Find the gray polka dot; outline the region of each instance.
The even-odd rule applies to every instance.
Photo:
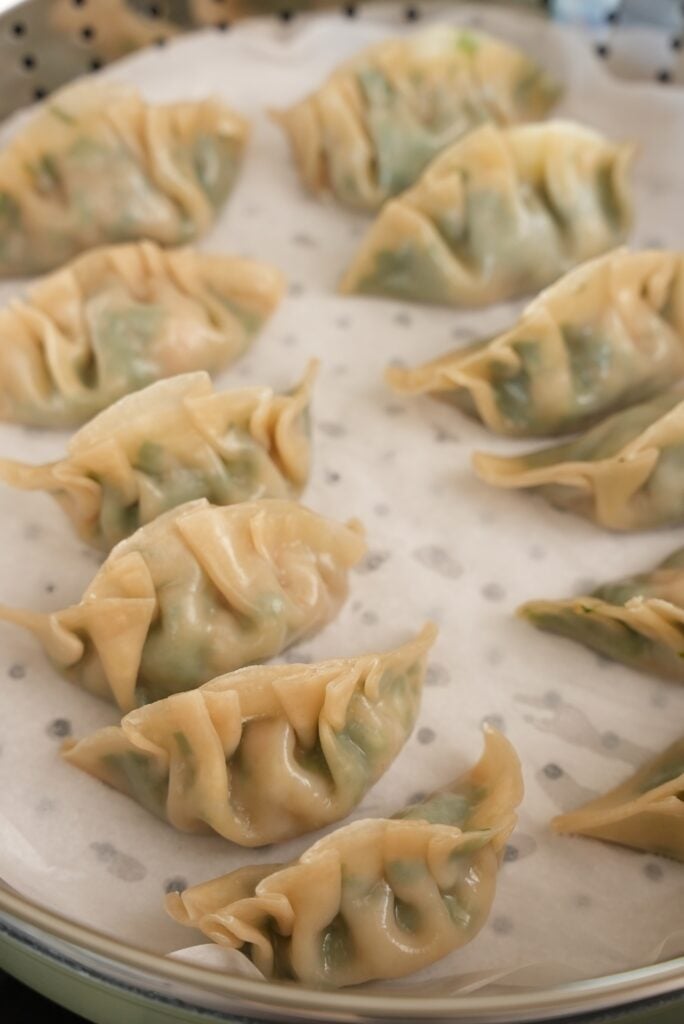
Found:
[[[180,877],[173,877],[166,880],[163,884],[164,892],[168,894],[173,893],[182,893],[187,887],[187,879]]]
[[[292,282],[289,287],[289,291],[290,295],[294,297],[298,297],[304,294],[305,289],[302,283],[298,282]]]
[[[667,698],[665,694],[661,692],[656,692],[651,696],[650,701],[653,706],[659,708],[665,708],[668,702]]]
[[[396,324],[403,326],[410,326],[413,322],[413,318],[409,312],[403,310],[396,313],[393,319]]]
[[[359,599],[355,599],[351,605],[351,612],[359,612],[362,608],[362,601]]]
[[[506,593],[503,587],[499,583],[493,582],[487,582],[481,589],[482,596],[487,600],[496,602],[504,599]]]
[[[379,503],[374,506],[373,510],[376,515],[380,517],[386,517],[390,512],[390,506],[384,503]]]
[[[440,427],[435,427],[433,435],[435,442],[439,444],[448,443],[458,443],[460,439],[459,435],[451,431],[447,431]]]
[[[505,722],[503,716],[498,713],[491,713],[484,716],[481,721],[482,726],[487,725],[500,731],[505,731]]]
[[[478,517],[480,522],[484,525],[489,525],[494,524],[497,520],[497,512],[492,508],[481,510]]]
[[[47,815],[53,813],[56,807],[56,803],[53,799],[46,797],[41,798],[36,806],[36,811],[38,815]]]
[[[298,342],[298,338],[293,334],[288,334],[282,337],[282,345],[289,347],[295,346]]]
[[[339,482],[341,478],[340,474],[337,471],[327,470],[324,473],[324,478],[326,483],[331,484],[335,484]]]
[[[498,915],[493,918],[492,923],[492,928],[497,934],[504,935],[510,934],[513,930],[513,923],[509,917],[502,915]]]
[[[417,791],[408,799],[407,803],[410,805],[418,803],[422,803],[425,799],[427,795],[424,791]]]
[[[389,367],[396,368],[404,369],[407,365],[405,361],[401,357],[396,356],[389,358],[388,365]]]
[[[30,540],[38,539],[42,535],[43,531],[41,526],[35,523],[29,523],[25,525],[23,532],[25,539]]]
[[[458,326],[454,328],[451,333],[452,338],[459,341],[469,341],[473,339],[474,333],[473,328],[466,325],[464,326]]]
[[[552,780],[557,780],[563,776],[563,769],[558,765],[554,763],[549,763],[543,767],[543,772],[546,777]]]
[[[351,323],[350,317],[346,316],[340,316],[335,319],[335,324],[338,328],[345,329],[349,327]]]
[[[562,701],[561,695],[557,691],[549,690],[542,696],[544,706],[551,709],[559,707],[561,705]]]
[[[336,376],[345,376],[348,372],[348,367],[343,364],[336,364],[332,369],[332,373]]]
[[[26,668],[23,664],[17,663],[13,663],[10,667],[8,671],[9,676],[14,679],[21,679],[25,678],[26,674]]]
[[[45,591],[48,593],[53,593],[56,589],[56,584],[51,582],[47,582],[45,586]]]
[[[612,750],[619,746],[620,742],[620,737],[615,732],[607,731],[602,735],[601,740],[602,745],[607,749]]]
[[[362,613],[361,617],[361,621],[363,625],[370,626],[376,625],[378,621],[378,616],[375,612],[371,610],[367,610]]]
[[[501,663],[503,659],[503,653],[501,649],[496,647],[490,647],[485,653],[486,662],[491,666],[495,666]]]
[[[647,878],[653,881],[658,881],[662,879],[664,873],[661,865],[655,862],[649,862],[644,865],[643,872]]]
[[[399,416],[405,414],[406,410],[404,406],[399,404],[393,403],[385,406],[384,409],[385,414],[391,417]]]
[[[320,432],[331,438],[339,438],[345,436],[347,432],[345,427],[342,424],[330,421],[320,421],[317,425]]]
[[[509,863],[517,861],[519,856],[519,852],[517,847],[509,843],[506,846],[504,852],[504,862]]]
[[[243,209],[247,217],[257,218],[260,215],[261,211],[260,207],[255,204],[251,204]]]
[[[532,544],[528,550],[529,557],[533,560],[537,560],[538,561],[543,560],[546,556],[546,552],[543,546],[538,544]]]
[[[48,735],[57,738],[64,738],[71,735],[72,729],[70,721],[64,718],[56,718],[48,725],[47,730]]]
[[[455,579],[461,576],[463,571],[462,567],[445,548],[437,545],[426,545],[414,550],[413,557],[425,567],[449,579]]]
[[[307,248],[315,248],[317,244],[314,238],[310,235],[303,232],[299,232],[292,236],[292,243],[298,247]]]
[[[575,905],[579,908],[587,908],[592,905],[592,901],[590,896],[583,893],[577,895],[575,901]]]
[[[141,862],[127,854],[120,852],[109,842],[93,842],[90,846],[99,862],[106,866],[108,872],[121,880],[133,882],[142,880],[147,875],[147,870]]]
[[[450,675],[447,669],[444,665],[437,663],[432,663],[427,667],[425,682],[425,686],[444,686],[448,684],[450,680]]]
[[[390,550],[375,550],[368,552],[362,560],[356,567],[356,571],[363,574],[377,571],[390,557]]]
[[[417,739],[419,743],[426,745],[432,743],[436,737],[435,731],[429,727],[421,727],[417,733]]]

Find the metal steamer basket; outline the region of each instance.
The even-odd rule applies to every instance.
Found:
[[[684,958],[609,976],[521,992],[505,985],[479,993],[424,997],[364,991],[322,992],[225,975],[150,953],[69,921],[4,888],[0,888],[0,966],[41,993],[98,1024],[220,1020],[242,1022],[258,1020],[353,1022],[440,1021],[485,1024],[542,1021],[619,1021],[634,1024],[674,1024],[684,1021]],[[315,0],[284,5],[275,0],[160,0],[156,3],[120,0],[34,0],[16,5],[0,4],[0,95],[0,118],[31,104],[73,78],[92,72],[143,46],[163,46],[178,34],[201,26],[227,32],[238,18],[256,14],[291,22],[299,10],[330,6]],[[612,54],[615,17],[588,34],[588,44],[606,59]],[[645,73],[665,83],[678,76],[671,63],[664,67],[662,53]],[[678,29],[668,22],[664,27],[671,39],[663,51],[675,56],[679,49]],[[420,5],[407,5],[402,16],[409,21],[420,20]],[[360,16],[356,3],[342,7],[345,18]],[[542,9],[550,5],[520,2],[521,7]]]

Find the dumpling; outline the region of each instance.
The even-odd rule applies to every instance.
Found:
[[[400,977],[429,965],[470,941],[485,923],[493,901],[499,858],[515,823],[523,788],[520,765],[513,748],[501,734],[489,729],[483,758],[466,774],[445,790],[389,819],[362,819],[337,830],[317,842],[290,865],[259,864],[166,897],[167,910],[177,921],[198,928],[219,945],[241,949],[265,976],[296,980],[312,986],[339,987],[375,980]]]
[[[645,672],[684,682],[684,548],[676,551],[652,571],[626,578],[600,586],[589,595],[559,601],[539,600],[528,602],[519,609],[520,614],[538,628],[581,643],[608,657]]]
[[[82,540],[107,550],[168,509],[203,496],[218,506],[265,497],[284,498],[298,495],[308,479],[310,455],[308,406],[315,367],[313,363],[302,383],[290,394],[277,395],[267,386],[214,393],[209,375],[200,372],[164,379],[120,400],[71,437],[65,459],[40,466],[0,459],[0,479],[18,488],[45,490],[59,502]]]
[[[622,243],[631,225],[632,207],[628,170],[632,154],[631,146],[614,144],[592,130],[572,122],[558,121],[506,129],[486,124],[452,145],[431,163],[413,188],[386,204],[377,217],[340,285],[342,291],[454,306],[478,306],[518,297],[546,286],[574,266]]]
[[[48,271],[90,247],[147,238],[163,245],[177,245],[198,237],[207,230],[234,185],[248,134],[247,122],[225,104],[213,99],[156,106],[146,103],[134,88],[122,85],[85,83],[69,86],[51,97],[23,131],[0,153],[0,276],[24,276]]]
[[[574,833],[595,838],[684,861],[684,738],[675,742],[661,754],[648,762],[629,779],[606,794],[589,802],[576,810],[553,819],[551,828],[560,833]]]
[[[627,531],[684,523],[684,395],[680,393],[669,393],[615,414],[574,440],[516,457],[503,457],[475,452],[473,463],[476,473],[485,481],[497,487],[537,489],[552,505],[586,517],[609,529]]]
[[[497,336],[454,351],[414,369],[388,368],[386,381],[400,393],[432,392],[482,420],[492,431],[509,436],[533,436],[570,433],[615,410],[651,397],[684,373],[684,261],[680,253],[656,251],[631,252],[623,248],[577,267],[533,300],[514,327]]]
[[[90,692],[115,701],[124,712],[170,694],[194,688],[220,674],[275,655],[332,619],[347,596],[347,571],[361,560],[366,548],[361,525],[355,520],[346,525],[324,518],[293,502],[273,498],[216,508],[202,498],[161,515],[115,547],[86,590],[79,604],[50,614],[0,607],[0,618],[31,630],[42,643],[53,664],[68,678]]]
[[[428,649],[434,641],[437,629],[428,625],[411,643],[385,653],[309,664],[248,667],[218,678],[191,692],[174,695],[130,712],[118,727],[105,728],[64,749],[67,760],[129,796],[176,827],[186,831],[213,831],[242,846],[257,846],[282,841],[345,818],[390,765],[408,739],[418,712]]]
[[[440,23],[408,36],[373,45],[337,68],[319,89],[289,109],[274,114],[286,132],[304,185],[314,193],[331,192],[338,200],[355,207],[374,211],[388,198],[412,185],[430,160],[452,142],[485,120],[504,125],[542,118],[559,98],[560,88],[537,64],[517,49],[486,35]]]
[[[80,424],[121,397],[161,378],[197,370],[217,371],[240,356],[283,296],[284,282],[280,272],[264,264],[233,257],[201,253],[191,249],[165,251],[150,242],[99,249],[86,254],[34,286],[23,301],[14,302],[0,312],[0,418],[37,426],[66,426]]]

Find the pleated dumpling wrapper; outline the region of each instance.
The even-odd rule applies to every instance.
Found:
[[[516,821],[516,809],[522,798],[523,786],[519,760],[509,742],[499,732],[487,730],[484,755],[475,766],[451,786],[387,819],[362,819],[325,836],[289,865],[265,864],[250,866],[167,897],[166,908],[177,921],[198,928],[216,943],[243,951],[266,977],[292,979],[315,987],[340,987],[374,980],[397,978],[426,967],[469,942],[485,923],[492,905],[500,857]]]
[[[533,489],[539,492],[553,505],[591,519],[607,529],[625,531],[684,524],[684,392],[671,392],[614,414],[576,439],[515,457],[504,457],[476,452],[472,459],[475,471],[486,482],[500,487]]]
[[[232,842],[251,847],[282,841],[330,824],[348,815],[397,756],[412,731],[419,708],[428,650],[435,638],[436,628],[427,625],[421,634],[402,647],[382,653],[309,664],[292,664],[247,667],[212,681],[191,692],[174,695],[130,712],[118,727],[102,728],[89,737],[65,747],[66,760],[138,801],[144,807],[183,831],[214,831]]]
[[[676,551],[653,570],[599,586],[590,594],[564,600],[534,600],[523,605],[519,610],[520,614],[538,628],[581,643],[607,657],[649,674],[684,682],[684,548]]]
[[[684,737],[675,742],[661,754],[648,762],[627,780],[606,794],[569,813],[553,818],[552,827],[556,832],[577,834],[595,838],[684,861]]]
[[[414,187],[383,206],[342,281],[341,291],[455,306],[480,306],[525,295],[549,284],[576,265],[615,247],[625,239],[631,225],[632,205],[628,173],[633,147],[616,144],[584,126],[566,120],[504,129],[485,124],[451,146],[430,164]]]
[[[302,383],[290,394],[276,394],[266,386],[214,393],[210,377],[203,371],[162,380],[120,400],[100,414],[71,438],[65,459],[39,467],[0,458],[0,478],[14,487],[47,491],[60,503],[81,539],[106,551],[165,511],[202,496],[218,506],[262,498],[284,498],[298,496],[307,481],[310,467],[309,401],[316,364],[312,363]]]
[[[200,236],[209,228],[233,186],[248,135],[247,122],[223,102],[211,99],[150,106],[133,88],[119,84],[98,85],[90,81],[67,87],[52,97],[0,154],[0,277],[16,277],[46,272],[90,247],[148,238],[163,245],[178,245]]]
[[[341,202],[360,209],[375,210],[389,197],[411,186],[431,159],[452,142],[485,120],[504,125],[543,118],[560,96],[560,88],[550,76],[521,51],[487,35],[440,23],[408,36],[373,45],[337,68],[319,89],[289,109],[274,114],[288,136],[303,183],[313,193],[331,193]]]
[[[86,690],[116,702],[124,712],[173,693],[193,689],[220,674],[277,655],[294,642],[314,632],[336,615],[347,594],[349,569],[360,561],[366,550],[362,527],[355,519],[346,525],[320,516],[293,502],[274,498],[217,508],[201,498],[161,515],[114,548],[77,605],[52,613],[37,613],[0,606],[0,618],[32,630],[61,674]]]
[[[33,286],[24,301],[15,301],[0,312],[0,418],[38,426],[69,426],[82,423],[121,397],[161,378],[198,370],[217,371],[241,356],[262,324],[275,309],[285,291],[281,272],[256,261],[183,249],[166,252],[151,242],[103,248],[86,254]]]
[[[583,264],[541,293],[525,310],[515,326],[499,335],[456,350],[414,369],[389,367],[386,374],[389,385],[401,393],[431,393],[450,402],[479,419],[494,432],[509,436],[541,436],[573,432],[616,410],[648,398],[670,386],[684,371],[684,256],[677,252],[619,250]]]

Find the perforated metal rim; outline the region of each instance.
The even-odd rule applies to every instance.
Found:
[[[96,72],[119,57],[147,45],[164,46],[174,35],[201,27],[227,32],[236,21],[248,15],[262,14],[290,23],[301,13],[316,9],[337,11],[347,18],[356,18],[370,1],[337,4],[332,0],[152,0],[29,0],[9,6],[0,1],[0,81],[0,119],[21,108],[42,99],[61,86],[82,75]],[[683,13],[678,23],[662,30],[662,42],[655,65],[641,71],[661,83],[684,82],[684,60],[680,59],[684,38],[684,17]],[[610,67],[618,56],[620,35],[623,29],[620,19],[611,14],[605,22],[587,29],[587,43]],[[421,3],[407,0],[402,15],[407,22],[419,21],[424,9]],[[542,0],[537,0],[540,10],[547,6]]]

